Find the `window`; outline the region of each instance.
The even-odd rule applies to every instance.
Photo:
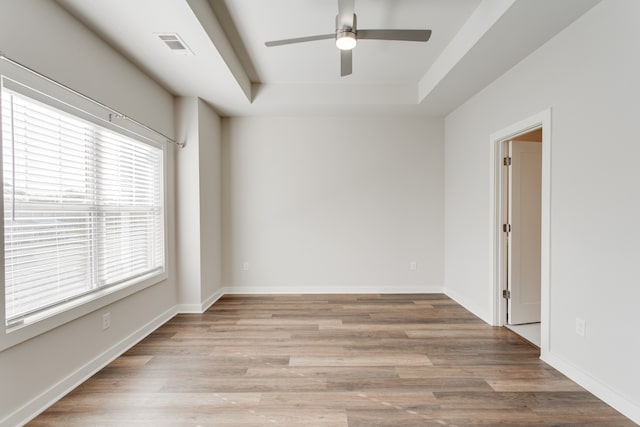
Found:
[[[2,87],[2,149],[4,220],[4,282],[5,323],[10,328],[27,322],[39,313],[62,310],[63,305],[93,296],[98,297],[107,290],[134,284],[165,271],[163,150],[160,146],[139,140],[58,107],[55,102],[44,102],[7,87]]]

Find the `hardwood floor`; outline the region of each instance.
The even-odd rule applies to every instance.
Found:
[[[351,426],[571,426],[631,426],[635,424],[538,359],[538,350],[507,329],[490,327],[444,295],[305,295],[255,296],[226,295],[203,315],[178,315],[31,422],[31,426]]]

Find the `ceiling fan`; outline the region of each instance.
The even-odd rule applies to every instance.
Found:
[[[352,74],[352,50],[356,45],[358,40],[365,39],[408,41],[424,42],[428,41],[431,35],[431,30],[409,29],[357,29],[357,20],[354,10],[354,0],[338,0],[338,14],[336,18],[336,28],[335,33],[295,38],[272,41],[265,42],[266,47],[271,47],[327,39],[335,38],[337,48],[340,50],[341,60],[341,76],[346,76]]]

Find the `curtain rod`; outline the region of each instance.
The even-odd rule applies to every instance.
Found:
[[[55,80],[19,62],[8,57],[0,51],[0,58],[13,64],[20,68],[38,76],[64,89],[107,110],[110,111],[108,121],[111,122],[113,118],[123,119],[134,123],[139,126],[164,138],[168,142],[182,149],[186,144],[183,142],[178,142],[163,133],[119,112],[105,104],[90,97]]]

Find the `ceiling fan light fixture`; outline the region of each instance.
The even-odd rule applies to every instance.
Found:
[[[351,50],[356,46],[357,42],[356,36],[355,32],[351,31],[339,31],[336,36],[336,47],[341,50]]]

